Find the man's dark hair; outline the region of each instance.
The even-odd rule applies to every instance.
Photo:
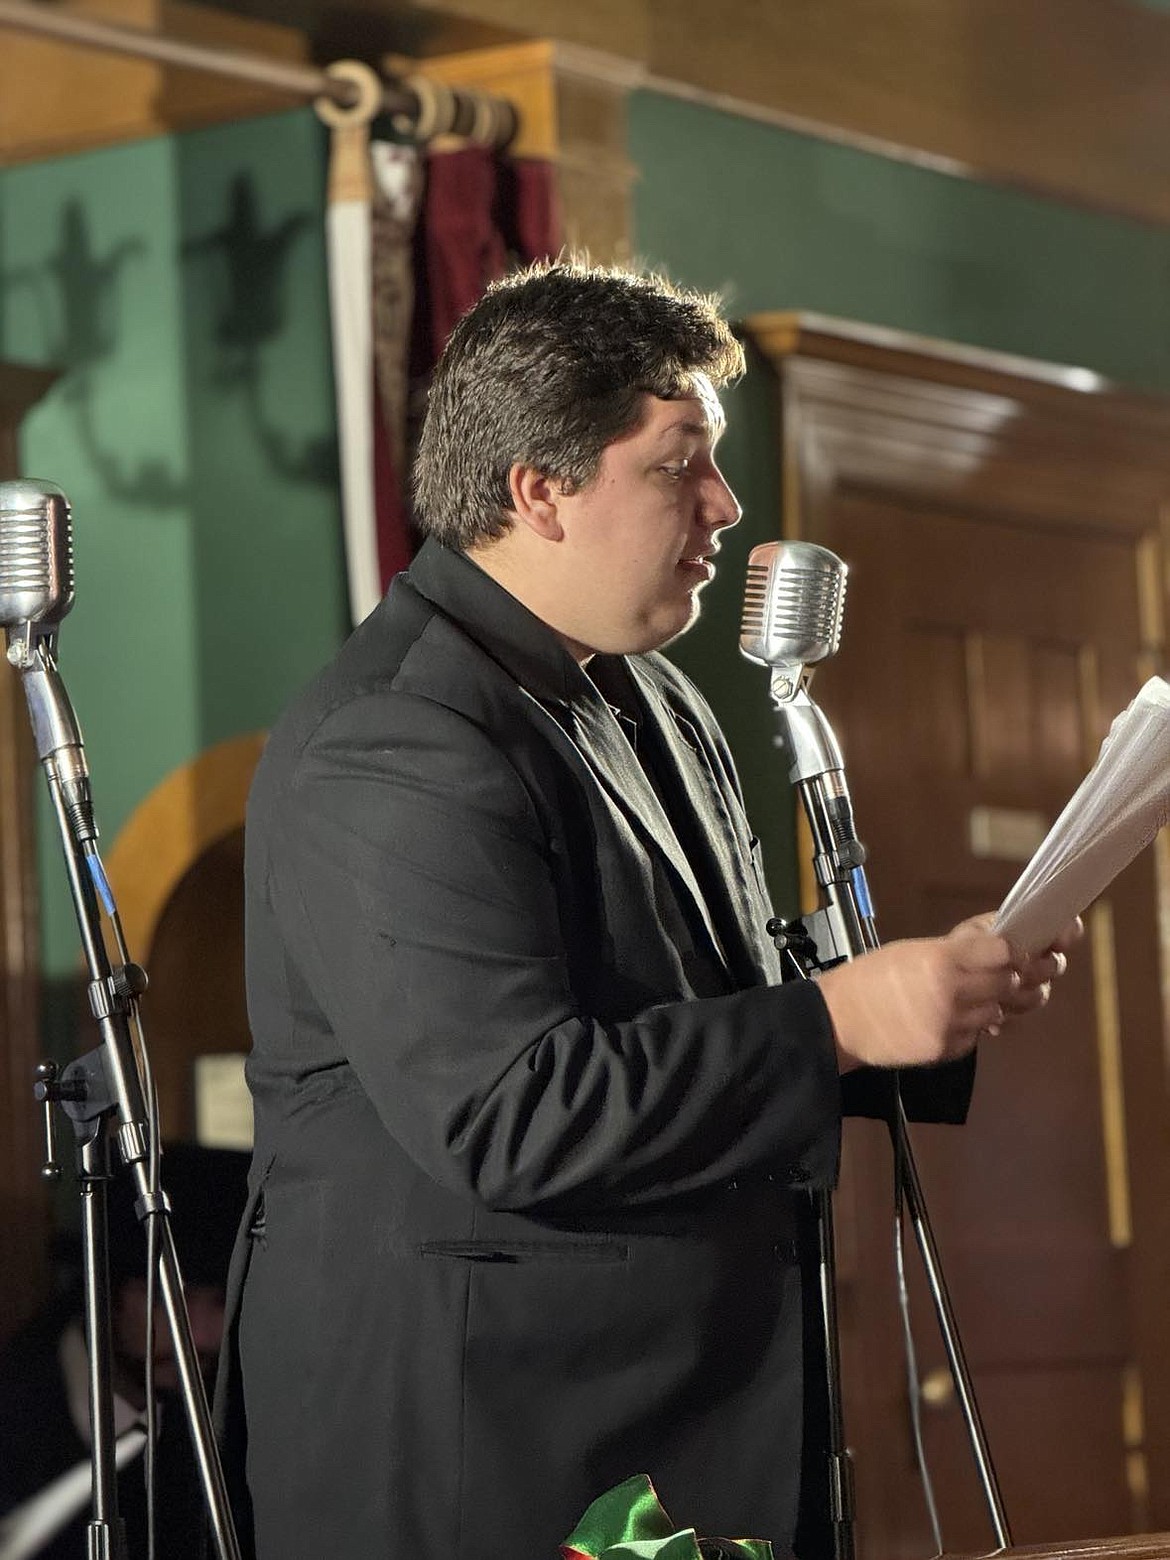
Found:
[[[569,492],[582,488],[595,476],[605,446],[637,425],[643,393],[670,400],[694,393],[694,375],[703,373],[717,389],[743,372],[744,356],[713,297],[679,287],[660,276],[560,259],[540,262],[496,282],[456,326],[434,371],[414,474],[415,511],[421,528],[452,548],[463,549],[501,536],[509,528],[509,469],[519,461],[555,479]]]

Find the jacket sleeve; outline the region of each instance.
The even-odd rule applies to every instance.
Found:
[[[392,1135],[433,1179],[503,1210],[603,1207],[681,1196],[760,1167],[793,1186],[830,1186],[835,1178],[839,1147],[839,1089],[831,1027],[816,985],[757,987],[724,996],[652,1004],[617,1023],[581,1010],[569,983],[549,841],[519,773],[475,723],[425,699],[390,692],[367,695],[340,708],[317,730],[267,802],[263,914],[276,917],[285,949],[331,1033]]]

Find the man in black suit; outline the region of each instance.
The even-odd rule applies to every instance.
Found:
[[[1020,964],[1003,941],[970,924],[945,939],[897,944],[815,981],[781,984],[765,895],[729,752],[701,695],[657,650],[691,624],[723,530],[740,516],[714,456],[723,421],[716,390],[742,369],[742,352],[710,301],[657,279],[557,262],[499,283],[458,325],[434,375],[416,475],[418,514],[428,538],[413,566],[274,731],[250,800],[246,875],[256,1146],[247,1237],[237,1249],[233,1348],[223,1401],[230,1429],[247,1426],[247,1481],[259,1559],[535,1560],[550,1555],[592,1498],[633,1473],[649,1472],[667,1505],[703,1532],[752,1532],[791,1544],[799,1501],[803,1378],[799,1233],[808,1192],[835,1180],[843,1072],[958,1059],[1007,1015],[1043,1002],[1062,955]]]

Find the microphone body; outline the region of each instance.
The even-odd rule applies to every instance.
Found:
[[[818,961],[823,967],[855,957],[879,945],[865,871],[866,850],[857,837],[840,748],[830,724],[806,691],[817,663],[834,655],[839,645],[848,567],[829,550],[806,542],[771,542],[751,550],[739,647],[746,657],[771,668],[771,695],[780,723],[779,743],[787,750],[790,779],[798,789],[813,839],[815,872],[822,901],[817,911],[803,918],[818,949]]]
[[[98,833],[94,820],[89,776],[80,729],[56,667],[55,630],[74,604],[74,576],[70,504],[61,489],[50,483],[26,479],[0,483],[0,624],[7,632],[7,659],[20,672],[31,721],[38,758],[45,767],[51,789],[59,796],[74,837],[82,845],[95,841]]]

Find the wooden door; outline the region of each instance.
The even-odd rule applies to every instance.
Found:
[[[907,377],[908,357],[848,366],[784,358],[787,502],[801,533],[836,550],[851,566],[842,651],[813,687],[844,748],[883,939],[937,932],[1002,900],[1038,832],[1055,817],[1091,762],[1111,719],[1132,698],[1158,652],[1160,583],[1152,577],[1160,498],[1125,509],[1097,501],[1120,438],[1131,495],[1134,429],[1089,421],[1076,395],[1067,409],[1045,384],[1039,411],[1005,381],[947,386]],[[971,1120],[965,1129],[915,1128],[914,1144],[1016,1544],[1083,1538],[1170,1526],[1166,1477],[1167,1385],[1163,1316],[1169,1300],[1170,1131],[1161,993],[1157,861],[1147,852],[1091,912],[1087,944],[1047,1014],[983,1047]],[[930,1553],[930,1529],[914,1458],[908,1385],[894,1281],[891,1158],[884,1128],[851,1122],[838,1201],[840,1292],[847,1428],[857,1461],[860,1553],[886,1558]],[[948,1550],[991,1549],[992,1534],[912,1240],[906,1239],[924,1437]],[[1153,487],[1170,491],[1170,474],[1146,472]],[[1151,446],[1144,468],[1163,459]]]

